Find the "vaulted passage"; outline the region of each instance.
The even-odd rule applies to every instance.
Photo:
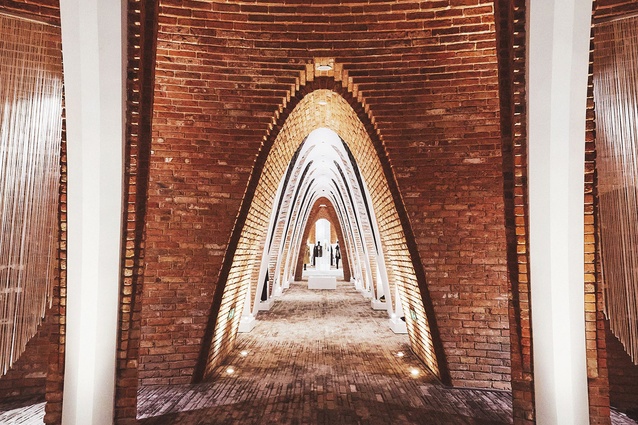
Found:
[[[139,415],[143,425],[177,423],[186,425],[212,423],[209,418],[215,418],[215,424],[251,424],[268,423],[291,424],[358,424],[362,423],[492,425],[511,423],[511,399],[508,393],[445,388],[411,351],[406,336],[394,334],[387,325],[387,313],[370,309],[370,305],[349,282],[339,281],[335,291],[306,289],[309,282],[305,280],[292,283],[269,311],[260,313],[257,325],[251,333],[238,335],[236,346],[220,364],[211,370],[210,382],[200,384],[141,389]]]
[[[262,170],[254,169],[252,180],[259,180],[252,195],[249,190],[243,202],[250,203],[243,227],[235,227],[235,232],[241,232],[236,249],[227,253],[232,259],[224,287],[219,307],[213,306],[210,326],[214,328],[203,373],[206,378],[232,347],[241,320],[251,320],[258,310],[257,299],[264,291],[263,287],[267,270],[273,287],[265,290],[266,294],[279,293],[292,280],[299,252],[308,241],[307,235],[308,215],[321,197],[328,198],[328,204],[339,210],[338,219],[342,233],[342,248],[355,265],[354,280],[377,300],[378,287],[387,302],[387,310],[396,327],[403,327],[404,320],[414,350],[431,371],[440,376],[444,359],[438,358],[434,345],[442,347],[441,342],[432,338],[432,327],[435,323],[423,273],[420,282],[414,266],[421,263],[408,248],[404,227],[394,200],[400,199],[395,187],[392,170],[384,169],[378,152],[383,152],[377,142],[377,149],[360,118],[342,96],[330,90],[312,90],[295,104],[273,142],[262,154],[268,154]],[[439,349],[439,358],[444,353]]]

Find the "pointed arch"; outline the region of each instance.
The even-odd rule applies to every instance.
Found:
[[[413,350],[445,383],[449,383],[449,376],[432,306],[426,284],[425,274],[408,218],[387,154],[373,121],[363,104],[339,82],[329,77],[320,77],[302,87],[274,119],[274,124],[256,160],[228,246],[210,312],[208,325],[194,379],[200,380],[209,373],[233,347],[239,324],[238,310],[243,308],[247,285],[250,281],[249,265],[264,249],[254,240],[266,231],[275,199],[275,193],[290,161],[301,143],[313,129],[327,127],[335,131],[349,146],[361,174],[370,185],[371,204],[377,213],[382,244],[389,263],[388,272],[399,287],[403,304],[411,311],[406,316],[406,323]],[[329,100],[326,108],[316,108],[318,98]]]
[[[341,223],[337,216],[335,209],[330,200],[322,196],[316,200],[311,210],[306,223],[301,240],[303,243],[307,240],[314,225],[320,218],[327,218],[335,228],[338,240],[344,243],[345,239]],[[349,258],[347,249],[342,249],[342,267],[345,281],[350,281],[351,277]],[[303,249],[304,245],[300,245],[295,268],[295,280],[301,280],[303,265]],[[321,203],[326,205],[325,211],[320,210]]]

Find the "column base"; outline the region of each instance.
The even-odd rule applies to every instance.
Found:
[[[361,292],[362,296],[366,299],[372,299],[373,297],[373,292],[368,290],[363,289]]]
[[[407,328],[406,323],[402,320],[400,318],[394,317],[389,320],[390,328],[395,334],[406,334],[407,332]]]
[[[371,306],[373,310],[387,310],[387,305],[385,301],[381,301],[376,299],[373,299],[371,302]]]
[[[238,330],[238,332],[243,333],[248,333],[252,331],[255,327],[256,325],[256,320],[254,316],[250,315],[251,316],[245,316],[241,318]]]
[[[269,311],[272,306],[274,302],[274,299],[272,298],[267,299],[269,300],[264,301],[260,301],[258,305],[258,310],[261,311]]]

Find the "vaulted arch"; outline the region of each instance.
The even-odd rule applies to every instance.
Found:
[[[313,227],[317,220],[324,218],[328,220],[335,228],[337,234],[337,238],[343,244],[347,243],[341,224],[334,207],[330,201],[326,197],[321,197],[314,203],[307,220],[301,239],[302,243],[307,240]],[[351,273],[349,260],[348,249],[342,249],[343,277],[345,281],[350,281],[351,277]],[[303,260],[302,244],[297,256],[297,261],[295,267],[295,280],[301,280],[302,276]],[[321,207],[325,204],[325,208]]]
[[[380,241],[388,266],[387,271],[391,280],[397,284],[406,313],[406,324],[412,348],[428,367],[445,381],[449,380],[442,347],[439,339],[432,307],[427,291],[425,277],[404,207],[382,142],[362,103],[332,78],[320,77],[301,88],[276,117],[274,126],[257,159],[228,248],[211,309],[209,322],[195,379],[201,379],[208,375],[233,347],[239,325],[240,315],[251,279],[252,267],[259,263],[263,249],[259,238],[268,231],[271,213],[276,201],[277,191],[289,165],[300,145],[313,130],[323,127],[333,130],[345,142],[362,178],[368,183],[370,202],[378,221]]]

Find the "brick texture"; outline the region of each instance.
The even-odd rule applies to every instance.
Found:
[[[638,420],[638,367],[633,363],[620,342],[609,330],[609,322],[605,321],[605,326],[607,361],[609,373],[609,395],[612,406],[630,415],[633,419]]]
[[[0,377],[0,399],[6,401],[17,399],[35,397],[44,399],[46,378],[48,368],[49,352],[51,345],[49,340],[51,332],[55,330],[55,325],[51,323],[51,312],[48,311],[43,322],[40,327],[38,332],[28,343],[25,351],[6,374]]]
[[[152,110],[153,106],[155,48],[157,27],[157,2],[145,0],[129,0],[128,5],[127,28],[128,32],[127,91],[127,103],[124,188],[125,209],[123,218],[122,241],[122,262],[120,296],[120,311],[118,332],[115,421],[119,425],[136,423],[139,350],[140,338],[144,262],[145,256],[144,233],[148,189]]]
[[[146,265],[140,353],[140,379],[143,384],[188,382],[194,370],[212,304],[221,306],[221,296],[213,302],[228,244],[238,216],[252,170],[264,166],[255,162],[265,137],[298,89],[304,85],[305,71],[316,57],[333,57],[343,84],[374,118],[373,131],[381,136],[416,243],[407,247],[422,262],[453,384],[509,389],[509,331],[497,69],[494,15],[492,2],[369,3],[256,5],[242,2],[226,3],[163,1],[160,5],[153,140],[146,235]]]
[[[496,3],[497,9],[501,114],[505,215],[507,234],[507,258],[509,277],[511,283],[509,309],[511,352],[511,384],[513,404],[513,420],[516,425],[522,424],[529,425],[535,423],[532,345],[530,306],[530,291],[528,267],[529,259],[529,239],[527,199],[526,116],[525,72],[526,62],[525,36],[526,10],[524,1],[500,1]]]
[[[332,1],[275,3],[129,0],[129,27],[127,180],[116,408],[117,423],[134,422],[137,385],[190,383],[199,361],[207,356],[206,331],[219,357],[230,348],[233,339],[214,339],[209,318],[225,317],[238,298],[223,299],[223,282],[231,289],[233,276],[252,276],[250,255],[238,258],[243,269],[232,268],[234,248],[240,245],[237,228],[259,229],[268,223],[248,221],[248,199],[258,186],[254,173],[268,175],[267,191],[275,191],[279,180],[267,167],[264,145],[275,142],[294,107],[320,88],[337,93],[364,123],[360,135],[373,135],[371,157],[382,157],[381,174],[367,170],[367,182],[373,187],[384,178],[397,188],[391,197],[374,196],[379,216],[391,218],[381,226],[386,235],[397,235],[390,223],[400,223],[407,231],[406,244],[393,236],[385,236],[384,244],[395,247],[395,280],[409,279],[405,271],[414,266],[425,302],[418,313],[433,318],[434,350],[439,342],[451,384],[502,389],[513,388],[514,424],[534,423],[526,209],[524,2],[489,1],[392,2]],[[586,297],[588,369],[592,423],[608,423],[607,365],[613,403],[626,403],[628,377],[635,376],[605,332],[596,268],[593,103],[588,106],[586,198]],[[49,338],[53,346],[47,380],[47,423],[59,423],[64,359],[65,208],[64,185],[61,192],[60,281]],[[2,0],[0,7],[16,15],[34,16],[59,25],[57,0]],[[637,10],[634,2],[624,0],[598,0],[597,19]],[[427,328],[412,332],[412,345],[421,357],[427,360]],[[335,71],[328,75],[314,74],[313,61],[317,58],[334,58]],[[274,169],[284,169],[295,147],[292,142]],[[423,300],[416,292],[405,291],[405,305],[416,305]],[[297,127],[289,138],[299,144],[308,128]],[[264,203],[258,206],[260,213],[273,207]],[[312,120],[313,109],[304,109]],[[159,26],[155,43],[155,21]]]
[[[60,23],[59,0],[2,0],[0,3],[0,7],[4,13],[12,14],[19,17],[23,17],[29,19],[34,19],[42,22],[46,22],[54,26],[59,27]]]

